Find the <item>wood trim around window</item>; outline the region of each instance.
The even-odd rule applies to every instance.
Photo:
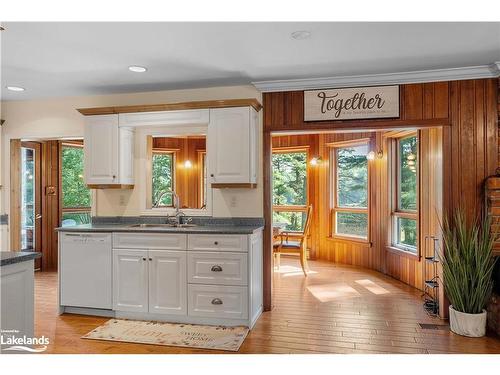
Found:
[[[390,201],[391,205],[390,210],[390,241],[387,247],[388,251],[420,260],[422,251],[420,237],[421,230],[420,229],[420,195],[421,183],[420,179],[421,171],[420,131],[410,130],[399,131],[390,132],[386,135],[389,141],[390,155],[389,163],[390,169],[389,173],[390,177],[391,194]],[[417,189],[416,188],[417,208],[415,211],[407,210],[402,210],[399,208],[400,164],[400,159],[399,140],[417,136],[417,169],[416,173]],[[396,232],[397,218],[404,218],[416,221],[417,231],[417,239],[416,254],[409,250],[410,247],[398,246],[397,243]]]
[[[362,243],[370,243],[371,239],[371,232],[370,228],[371,224],[370,210],[371,198],[371,182],[370,161],[367,159],[367,172],[368,176],[367,183],[367,208],[353,207],[341,207],[337,206],[337,150],[339,149],[366,145],[368,148],[368,152],[371,151],[372,140],[369,138],[361,138],[353,140],[340,142],[329,143],[325,145],[330,148],[330,170],[329,174],[330,178],[330,215],[329,238],[332,239],[337,239],[345,241],[352,241]],[[341,212],[362,213],[367,215],[367,236],[363,237],[339,233],[335,232],[336,224],[336,212]]]
[[[309,203],[309,187],[311,171],[310,170],[311,167],[309,161],[311,157],[310,152],[310,146],[299,146],[297,147],[273,147],[271,157],[271,178],[272,176],[272,158],[274,154],[287,153],[306,153],[306,187],[305,191],[306,205],[275,205],[274,200],[273,191],[271,191],[273,203],[272,210],[281,212],[302,211],[307,211],[307,207]]]

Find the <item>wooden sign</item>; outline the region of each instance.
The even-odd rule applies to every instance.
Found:
[[[364,119],[387,118],[395,118],[399,117],[399,86],[380,86],[376,87],[370,87],[348,88],[304,91],[304,121],[324,121],[341,120]]]

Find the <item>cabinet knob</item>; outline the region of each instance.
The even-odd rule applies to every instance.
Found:
[[[116,175],[113,175],[112,178],[115,179],[116,177]]]
[[[222,305],[223,303],[223,301],[222,300],[218,298],[215,298],[210,302],[214,305]]]
[[[146,258],[144,257],[141,259],[144,261],[146,261]]]
[[[219,244],[217,240],[216,242],[215,240],[214,245],[218,245]]]
[[[214,177],[214,174],[210,174],[210,177]]]
[[[214,272],[222,272],[223,269],[222,268],[220,265],[215,265],[211,267],[211,271]]]
[[[149,258],[149,261],[152,261],[152,258]]]

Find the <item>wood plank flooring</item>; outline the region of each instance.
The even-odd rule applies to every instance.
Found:
[[[500,338],[495,335],[477,339],[461,337],[450,332],[448,328],[434,330],[422,329],[418,323],[448,324],[443,321],[428,316],[422,309],[421,292],[396,280],[374,271],[326,262],[311,261],[310,266],[313,272],[305,279],[302,273],[297,260],[283,257],[281,269],[274,273],[274,309],[263,314],[241,347],[239,353],[412,353],[420,354],[435,353],[500,353]],[[80,337],[105,322],[107,318],[67,314],[57,316],[57,273],[35,273],[35,331],[37,336],[45,335],[51,341],[46,353],[161,353],[165,354],[182,353],[218,353],[220,351],[89,340],[85,340]]]

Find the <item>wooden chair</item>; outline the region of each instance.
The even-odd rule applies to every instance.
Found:
[[[303,232],[285,231],[281,232],[278,236],[279,240],[273,244],[273,251],[275,262],[279,270],[280,266],[280,254],[289,254],[298,253],[299,255],[300,263],[305,276],[307,276],[307,272],[309,269],[307,263],[307,246],[306,248],[307,237],[310,227],[312,216],[312,206],[308,206]]]

